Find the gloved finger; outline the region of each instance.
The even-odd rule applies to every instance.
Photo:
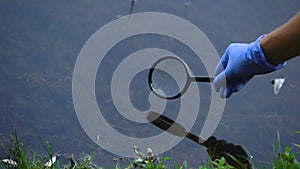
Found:
[[[251,77],[246,77],[242,78],[238,81],[237,81],[232,90],[235,92],[236,92],[242,89],[253,77],[254,76],[249,76]]]
[[[236,81],[232,80],[227,83],[226,90],[223,91],[225,92],[223,92],[221,97],[224,98],[228,98],[232,95],[233,91],[233,89],[232,91],[234,84],[235,86],[235,82]]]
[[[223,55],[217,65],[214,73],[214,76],[216,76],[222,72],[226,69],[229,57],[228,54],[228,49],[226,49],[225,53]]]
[[[225,98],[229,98],[233,93],[237,92],[242,89],[245,85],[245,84],[249,82],[250,79],[248,79],[240,81],[236,81],[236,78],[233,79],[229,82],[227,83],[227,87],[222,94],[222,97]]]
[[[226,87],[228,88],[222,87],[220,89],[220,97],[223,98],[229,98],[232,94],[233,93],[231,89],[231,88]]]
[[[221,87],[226,88],[226,82],[225,71],[224,71],[215,77],[213,82],[215,90],[218,92],[219,92]]]
[[[221,60],[220,60],[217,65],[214,72],[214,76],[216,76],[220,74],[220,73],[224,71],[224,69],[225,69]]]
[[[237,92],[243,88],[250,79],[246,80],[240,82],[237,82],[233,88],[232,89],[233,92]]]
[[[221,88],[220,86],[219,93],[220,97],[222,98],[226,98],[226,92],[227,94],[226,88],[222,86]]]

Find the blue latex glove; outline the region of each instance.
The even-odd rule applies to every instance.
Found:
[[[235,43],[230,44],[222,57],[215,70],[215,78],[213,82],[216,91],[220,93],[220,97],[227,98],[231,96],[233,92],[236,92],[243,88],[244,85],[255,75],[268,73],[279,69],[285,66],[286,62],[282,63],[278,65],[273,65],[267,62],[265,58],[264,54],[259,42],[265,35],[261,35],[256,41],[249,44]]]

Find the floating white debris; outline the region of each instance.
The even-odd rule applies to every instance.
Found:
[[[58,153],[57,155],[55,155],[45,163],[44,167],[49,167],[53,166],[53,165],[57,160],[59,157]]]
[[[100,136],[101,135],[97,134],[96,138],[99,143],[101,138]]]
[[[17,162],[11,159],[2,159],[2,162],[10,165],[14,167],[17,167]]]
[[[279,95],[278,94],[283,85],[285,81],[285,78],[277,78],[275,79],[274,79],[271,81],[273,85],[274,93],[275,95]]]

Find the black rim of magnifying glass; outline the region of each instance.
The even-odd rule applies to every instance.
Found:
[[[178,98],[184,94],[188,88],[191,82],[193,78],[193,77],[190,76],[188,68],[186,64],[180,59],[176,57],[172,56],[166,56],[157,60],[152,66],[149,71],[148,78],[148,83],[151,90],[157,96],[164,99],[174,99]],[[186,82],[184,87],[177,95],[170,97],[165,97],[159,94],[155,91],[153,86],[152,83],[152,76],[156,66],[161,62],[164,60],[168,60],[166,59],[172,59],[176,60],[182,64],[185,70],[187,77]]]
[[[215,77],[192,77],[190,73],[190,70],[188,69],[188,65],[186,65],[186,63],[179,58],[172,56],[166,56],[157,60],[152,66],[149,71],[148,78],[148,84],[151,90],[157,96],[164,99],[174,99],[178,98],[184,94],[188,88],[190,84],[192,81],[199,82],[209,82],[209,83],[213,82],[214,78]],[[155,91],[153,86],[152,83],[152,79],[153,71],[154,71],[156,66],[161,62],[167,59],[173,59],[179,61],[183,66],[185,70],[187,77],[185,85],[183,89],[177,95],[170,97],[166,97],[159,94]]]

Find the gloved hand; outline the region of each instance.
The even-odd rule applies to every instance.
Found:
[[[261,35],[256,41],[249,44],[235,43],[230,44],[222,57],[215,70],[215,78],[213,82],[216,91],[220,93],[220,97],[227,98],[231,96],[233,92],[236,92],[243,88],[244,85],[255,75],[268,73],[279,69],[285,66],[286,62],[282,63],[278,65],[273,65],[267,62],[265,58],[264,54],[259,42],[265,35]]]

